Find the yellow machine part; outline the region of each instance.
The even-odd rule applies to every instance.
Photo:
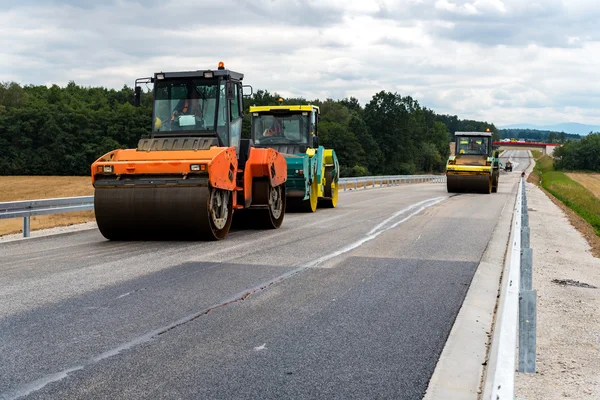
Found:
[[[280,106],[249,106],[249,113],[258,112],[267,112],[273,110],[280,110],[301,111],[306,111],[310,112],[314,109],[318,109],[318,107],[310,105],[284,105]]]
[[[332,180],[328,179],[332,174],[335,167],[334,152],[332,149],[324,149],[323,172],[323,185],[321,186],[323,189],[323,197],[328,198],[322,203],[327,207],[333,208],[337,207],[339,187],[339,183]]]
[[[447,190],[451,193],[471,192],[480,193],[492,193],[493,178],[491,172],[492,167],[488,163],[487,157],[473,156],[450,156],[446,169],[447,185]]]

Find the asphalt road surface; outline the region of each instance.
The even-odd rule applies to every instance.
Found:
[[[525,151],[508,151],[516,165],[512,173],[502,172],[498,193],[449,195],[444,184],[416,184],[341,193],[338,208],[309,214],[287,214],[281,229],[270,231],[236,230],[221,242],[109,242],[93,230],[0,244],[0,399],[39,399],[142,398],[219,399],[248,398],[374,398],[421,399],[498,217],[516,188],[519,172],[528,165]]]

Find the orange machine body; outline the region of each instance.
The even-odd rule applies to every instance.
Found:
[[[245,203],[242,207],[249,207],[252,201],[252,188],[254,179],[260,177],[269,177],[272,186],[278,186],[287,181],[287,172],[287,163],[283,155],[269,148],[257,148],[251,147],[249,155],[244,171],[240,171],[244,175],[243,183],[243,187]]]
[[[268,177],[272,186],[278,186],[287,181],[287,164],[285,158],[279,153],[269,148],[250,148],[248,159],[243,169],[238,168],[238,160],[235,148],[214,146],[209,149],[201,150],[167,150],[141,151],[134,149],[123,149],[111,151],[98,159],[91,165],[92,185],[96,181],[98,175],[111,175],[118,179],[123,176],[137,175],[158,176],[175,176],[181,179],[195,177],[206,176],[211,187],[227,190],[234,192],[233,200],[235,208],[245,208],[250,206],[252,202],[252,185],[254,179]],[[237,205],[238,191],[243,191],[244,204]],[[192,166],[198,166],[196,170],[192,170]],[[111,169],[105,172],[105,167]]]

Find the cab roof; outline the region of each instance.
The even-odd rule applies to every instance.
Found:
[[[284,111],[306,111],[311,112],[313,109],[320,113],[319,107],[312,105],[280,105],[278,106],[249,106],[249,113],[256,112],[269,112],[273,110]]]
[[[159,72],[155,73],[153,77],[154,81],[160,80],[158,75],[163,75],[165,79],[190,78],[205,78],[205,72],[208,76],[211,72],[214,77],[229,77],[235,80],[242,80],[244,76],[242,73],[240,73],[226,69],[218,69],[212,70],[209,69],[205,70],[188,71],[174,72]]]
[[[457,131],[456,133],[455,131],[455,136],[479,136],[490,137],[492,136],[492,132],[477,132]]]

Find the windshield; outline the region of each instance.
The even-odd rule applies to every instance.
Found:
[[[182,131],[216,131],[216,106],[219,85],[217,80],[195,79],[178,79],[174,80],[156,80],[154,88],[156,92],[154,106],[154,117],[153,132]]]
[[[306,144],[307,142],[309,125],[308,112],[280,115],[271,115],[254,113],[252,121],[252,135],[253,139],[256,144]]]
[[[489,142],[490,138],[478,136],[474,137],[466,137],[462,136],[457,138],[458,144],[458,154],[475,155],[489,155]]]

